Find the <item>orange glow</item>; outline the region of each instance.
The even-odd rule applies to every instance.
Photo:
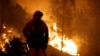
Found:
[[[6,52],[5,47],[6,44],[10,45],[10,41],[12,41],[12,39],[13,39],[15,35],[19,35],[17,34],[13,34],[11,33],[15,33],[13,29],[12,31],[12,28],[7,28],[4,24],[3,26],[2,33],[0,35],[0,50],[4,52]]]
[[[62,38],[62,34],[59,32],[60,29],[58,28],[56,23],[53,23],[53,25],[52,28],[49,29],[51,31],[49,32],[50,39],[49,39],[49,45],[53,46],[55,48],[64,52],[69,53],[70,55],[77,55],[78,54],[77,51],[78,51],[78,48],[75,43],[72,39],[68,39],[68,37],[66,37],[64,34]],[[3,29],[4,30],[4,32],[2,32],[2,34],[1,34],[1,39],[0,39],[1,41],[0,41],[0,47],[4,53],[5,52],[5,44],[10,44],[9,41],[11,41],[13,37],[13,35],[17,35],[18,36],[18,34],[16,34],[16,32],[14,32],[13,28],[8,28],[5,26],[3,28],[5,29]],[[12,33],[14,33],[12,34]],[[63,39],[62,39],[63,38]]]
[[[51,28],[49,33],[50,39],[49,39],[49,45],[53,46],[55,48],[59,50],[62,50],[63,52],[69,53],[70,55],[77,55],[77,51],[78,51],[78,49],[74,41],[72,39],[68,39],[68,37],[67,37],[64,34],[63,37],[62,37],[62,34],[61,33],[59,33],[59,31],[61,29],[57,28],[57,24],[56,23],[53,23],[53,26],[52,29]],[[7,28],[6,25],[3,30],[5,31],[1,34],[1,39],[0,39],[1,41],[0,41],[0,47],[4,53],[5,52],[5,44],[10,44],[9,41],[11,41],[12,40],[12,37],[13,35],[17,35],[18,36],[19,35],[14,32],[14,30],[12,30],[13,28]],[[12,34],[12,33],[14,33]],[[62,38],[64,38],[62,39]]]
[[[56,30],[57,30],[57,27],[55,22],[53,25],[54,26],[53,29]]]
[[[57,29],[57,24],[55,22],[53,25],[53,30],[51,30],[49,36],[50,34],[50,38],[49,45],[50,45],[58,49],[59,50],[63,50],[61,51],[66,52],[70,54],[71,55],[77,55],[78,48],[77,47],[75,43],[72,39],[67,39],[69,38],[64,35],[62,40],[62,34],[61,34],[58,32],[56,31],[60,29]],[[62,44],[62,42],[63,42],[63,43]]]
[[[4,24],[3,26],[4,30],[6,27]]]
[[[11,33],[13,31],[9,30],[8,29],[8,33]]]
[[[67,40],[64,40],[64,45],[63,50],[64,52],[68,52],[68,53],[73,55],[77,55],[77,47],[73,41],[74,40],[69,39],[65,39]]]
[[[72,39],[68,39],[68,37],[66,37],[64,34],[62,38],[62,34],[61,33],[59,33],[59,31],[61,29],[57,28],[57,24],[56,23],[53,23],[52,29],[49,29],[51,31],[49,32],[50,39],[49,39],[49,45],[53,46],[55,48],[59,50],[62,50],[63,52],[69,53],[70,55],[77,55],[78,54],[77,51],[78,51],[78,49],[75,43]],[[12,40],[12,37],[13,35],[17,35],[18,36],[18,34],[15,33],[14,30],[12,30],[13,28],[10,28],[8,29],[6,26],[4,27],[4,32],[2,33],[2,35],[1,35],[1,39],[0,39],[1,41],[0,41],[0,47],[4,53],[5,52],[5,45],[7,43],[10,44],[9,41],[11,41]],[[12,34],[13,33],[13,34]],[[63,39],[62,39],[63,38]]]

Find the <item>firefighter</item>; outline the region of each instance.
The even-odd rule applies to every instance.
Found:
[[[48,28],[44,21],[42,19],[43,13],[40,11],[36,11],[33,15],[32,21],[31,19],[25,26],[23,30],[24,35],[27,39],[26,42],[28,43],[29,47],[29,49],[28,56],[46,56],[46,50],[48,42],[48,38],[49,40],[48,35]]]

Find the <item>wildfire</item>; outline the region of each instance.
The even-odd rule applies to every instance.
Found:
[[[72,39],[67,39],[69,38],[64,35],[63,34],[63,38],[61,34],[62,33],[57,32],[58,28],[57,30],[57,26],[56,23],[54,23],[53,28],[53,30],[50,30],[50,34],[48,35],[50,35],[50,39],[49,44],[50,45],[58,49],[59,50],[63,50],[61,51],[66,52],[70,54],[71,55],[78,55],[77,51],[78,49],[75,43]]]
[[[50,33],[49,36],[50,34],[49,45],[50,45],[57,49],[62,51],[65,52],[69,53],[71,55],[78,55],[77,50],[78,52],[78,48],[75,43],[72,39],[70,39],[64,35],[62,36],[61,32],[60,34],[58,27],[57,29],[57,25],[58,24],[54,23],[52,29],[50,29]],[[13,28],[7,29],[7,27],[5,26],[3,26],[3,30],[1,35],[0,36],[1,37],[0,40],[0,48],[4,53],[5,51],[5,44],[8,43],[9,45],[9,41],[12,39],[13,35],[12,37],[13,34],[11,33],[14,33]],[[14,34],[17,35],[19,34]]]
[[[0,36],[0,51],[6,52],[6,47],[5,49],[6,45],[6,44],[10,45],[10,41],[12,41],[12,40],[15,35],[12,33],[14,33],[13,28],[8,28],[4,25],[3,25]],[[17,33],[17,35],[18,35],[18,34]],[[14,35],[14,36],[13,37],[13,35]]]

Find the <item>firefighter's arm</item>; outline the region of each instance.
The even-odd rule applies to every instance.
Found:
[[[49,38],[49,33],[48,28],[49,27],[45,26],[45,36],[46,44],[48,44]]]

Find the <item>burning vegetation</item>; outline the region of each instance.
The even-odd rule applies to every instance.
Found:
[[[19,55],[18,51],[19,52],[22,54],[20,55],[25,55],[27,52],[28,51],[27,46],[25,42],[22,42],[21,37],[20,39],[20,34],[16,33],[18,32],[16,31],[12,28],[7,27],[4,25],[3,24],[0,36],[0,51],[6,55],[15,55],[14,52],[15,52]],[[23,54],[23,53],[24,53],[25,54]],[[0,53],[0,55],[1,55],[1,54]]]
[[[57,28],[57,24],[55,23],[53,24],[53,28],[54,29],[50,30],[50,35],[49,33],[50,37],[49,44],[50,45],[59,50],[63,52],[67,53],[71,55],[79,55],[78,52],[78,47],[72,39],[69,39],[69,37],[67,37],[64,35],[63,35],[60,33],[59,32],[60,29]]]
[[[55,23],[54,22],[52,29],[50,29],[50,31],[49,38],[50,36],[49,41],[49,45],[59,50],[60,51],[67,53],[71,55],[78,55],[78,48],[74,41],[71,39],[70,39],[64,35],[63,35],[60,33],[59,32],[60,29],[57,28],[57,24]],[[13,47],[11,44],[11,43],[15,38],[19,38],[21,41],[20,34],[16,33],[16,32],[13,28],[9,28],[4,25],[3,26],[0,37],[1,37],[0,40],[0,50],[5,53],[7,53],[6,46],[6,44],[8,44],[9,48]],[[16,48],[17,48],[17,47],[16,46]],[[26,51],[27,51],[27,50],[26,49]]]
[[[62,33],[62,29],[59,29],[58,24],[57,26],[58,22],[56,23],[56,22],[51,26],[53,27],[48,30],[50,30],[49,33],[49,45],[58,50],[62,52],[67,53],[70,55],[73,55],[78,56],[78,45],[76,45],[75,41],[69,37],[68,37],[66,33],[66,35]],[[13,29],[15,28],[5,26],[4,24],[1,32],[0,35],[0,50],[5,53],[7,53],[6,46],[7,43],[10,49],[12,47],[11,43],[15,37],[16,38],[17,38],[21,40],[22,41],[24,40],[20,38],[23,38],[21,36],[17,31],[17,30]],[[14,23],[14,26],[18,29],[19,29],[19,27],[23,25],[24,23],[23,24],[21,23],[25,20],[24,17],[15,16],[10,18],[8,18],[8,16],[6,16],[7,18],[4,20],[6,20],[5,23],[9,25],[12,25],[10,24]],[[12,8],[16,8],[14,9],[11,8],[11,9],[7,10],[3,10],[6,11],[8,11],[8,12],[5,13],[5,14],[9,12],[9,11],[10,10],[12,11],[12,14],[10,15],[9,13],[9,17],[10,16],[15,15],[16,15],[16,12],[18,16],[19,15],[25,16],[26,15],[22,15],[25,14],[25,13],[22,14],[22,10],[21,10],[20,14],[19,11],[16,10],[16,9],[21,7],[17,6],[19,7],[16,6]],[[60,10],[63,10],[62,6],[63,8],[62,4],[60,9],[58,6],[57,9],[58,9],[62,12],[61,13],[63,12]],[[61,14],[60,17],[57,18],[60,19],[59,21],[63,20],[61,19],[60,18],[62,18],[62,14]],[[66,20],[69,22],[67,25],[70,25],[69,23],[71,23],[71,20]],[[71,29],[70,26],[68,27],[70,28],[66,27],[63,28],[68,28],[69,31]],[[45,11],[46,7],[45,9],[40,9],[44,11],[42,12],[47,12]],[[46,13],[46,18],[48,18],[49,18],[47,14]],[[56,14],[54,14],[60,16],[58,14],[60,14],[60,13],[56,12],[58,13]],[[9,7],[5,7],[3,8],[7,8]],[[56,4],[55,2],[54,7]],[[32,9],[33,10],[29,12],[31,12],[34,10]],[[38,7],[41,8],[41,7],[42,6]],[[50,21],[48,19],[46,20]],[[18,28],[16,27],[17,25],[18,27]],[[52,8],[53,9],[56,7]],[[3,15],[4,16],[5,18],[5,15]],[[49,7],[48,5],[47,7]],[[19,10],[21,9],[17,9]],[[23,10],[24,12],[24,8]],[[69,19],[71,19],[70,17]],[[16,19],[16,23],[15,21]],[[33,8],[33,5],[32,6]],[[10,19],[12,20],[9,20]],[[62,22],[59,22],[60,23]]]

